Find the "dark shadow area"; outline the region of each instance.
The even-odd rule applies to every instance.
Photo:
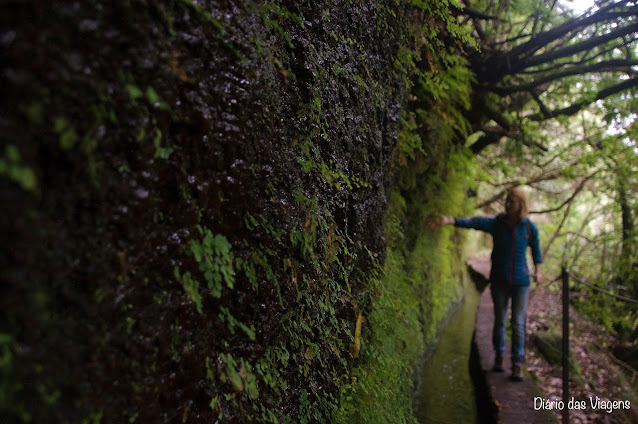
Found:
[[[489,386],[487,380],[485,372],[482,368],[480,356],[477,344],[475,338],[477,333],[474,333],[472,340],[469,367],[470,374],[474,387],[476,406],[480,424],[494,424],[498,423],[498,408],[495,403]]]

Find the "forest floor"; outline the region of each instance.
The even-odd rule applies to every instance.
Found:
[[[483,367],[486,371],[501,418],[500,422],[507,423],[510,418],[527,422],[545,422],[552,415],[559,424],[562,419],[562,411],[555,408],[550,410],[544,409],[541,417],[534,408],[534,398],[540,397],[547,402],[559,402],[562,398],[562,368],[560,359],[562,326],[562,305],[561,292],[550,285],[542,285],[530,291],[527,319],[527,350],[525,383],[503,383],[503,374],[489,372],[492,357],[486,358]],[[613,357],[610,350],[616,341],[597,326],[580,316],[574,309],[570,307],[570,349],[574,364],[570,373],[570,396],[584,408],[578,409],[564,405],[569,411],[569,423],[574,424],[597,424],[602,423],[617,424],[638,423],[638,397],[631,388],[629,380]],[[470,268],[486,277],[489,272],[489,258],[471,258],[469,262]],[[481,302],[489,303],[489,307],[480,307],[476,333],[480,332],[481,314],[493,314],[490,294],[485,292]],[[598,405],[616,407],[611,413],[602,408],[591,407],[597,398],[604,402],[619,401],[624,404]],[[625,401],[629,402],[630,410],[623,410],[618,407],[628,406]],[[488,328],[481,331],[491,333],[491,323]],[[491,352],[491,346],[482,350]],[[519,416],[527,413],[527,419]],[[526,399],[521,404],[521,395]]]
[[[580,424],[599,423],[638,423],[638,396],[632,391],[629,380],[611,353],[611,348],[617,341],[612,337],[606,334],[601,328],[580,316],[574,309],[570,307],[570,349],[573,360],[577,365],[570,370],[570,396],[577,401],[585,401],[585,409],[570,409],[570,423]],[[560,340],[562,316],[562,297],[560,291],[541,285],[530,292],[528,311],[528,353],[525,365],[530,378],[536,381],[546,400],[558,400],[562,399],[562,367],[560,362],[548,352],[545,335],[554,333],[557,337],[553,340]],[[630,402],[630,411],[618,409],[621,405],[616,404],[616,409],[610,413],[604,409],[592,407],[591,401],[596,402],[596,398],[607,401]],[[560,423],[561,411],[553,410]],[[559,343],[552,348],[560,352],[561,348]]]

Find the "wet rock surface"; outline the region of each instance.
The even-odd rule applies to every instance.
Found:
[[[2,422],[127,422],[238,422],[272,414],[282,422],[294,421],[304,401],[322,417],[338,397],[334,375],[345,374],[349,363],[348,346],[357,312],[370,303],[363,276],[383,259],[390,158],[395,144],[404,85],[392,62],[398,47],[398,21],[383,2],[317,2],[185,1],[159,2],[125,1],[9,2],[0,16],[1,152],[14,171],[5,171],[0,179],[0,230],[3,234],[0,320],[3,348],[10,359],[3,364],[4,403],[0,416]],[[311,328],[296,330],[306,339],[300,346],[289,344],[285,322],[337,321],[331,337],[321,337]],[[211,234],[214,264],[226,266],[233,279],[216,267],[206,276],[194,247]],[[327,316],[315,306],[327,287],[336,287]],[[255,364],[276,368],[278,383],[269,386]],[[214,281],[218,273],[222,288],[217,295],[204,281]],[[223,239],[228,240],[231,259],[225,262]],[[293,359],[264,358],[286,351]],[[199,280],[199,288],[190,286],[186,273]],[[260,394],[248,390],[254,376]],[[332,396],[331,405],[318,401]]]

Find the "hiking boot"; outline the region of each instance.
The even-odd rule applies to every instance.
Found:
[[[520,364],[514,364],[512,367],[512,372],[511,379],[512,381],[516,381],[518,382],[523,381],[522,373],[522,369]]]
[[[495,357],[494,368],[493,366],[493,371],[498,372],[502,372],[504,371],[503,362],[503,357],[498,355]]]

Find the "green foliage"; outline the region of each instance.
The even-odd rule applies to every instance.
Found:
[[[262,356],[251,362],[254,366],[225,354],[221,354],[225,369],[209,371],[222,383],[232,385],[236,395],[215,396],[211,401],[211,408],[222,416],[226,405],[241,408],[243,396],[253,400],[267,399],[281,405],[289,395],[289,380],[281,377],[290,374],[301,380],[318,378],[317,373],[331,364],[322,378],[327,386],[340,387],[347,378],[348,348],[344,338],[352,340],[353,336],[347,319],[338,318],[338,310],[355,302],[349,283],[353,269],[350,264],[357,258],[352,249],[354,242],[346,237],[335,224],[329,211],[320,206],[316,197],[307,198],[298,192],[296,199],[299,208],[306,210],[305,219],[300,225],[286,230],[276,227],[263,216],[256,218],[249,213],[244,216],[244,225],[253,233],[262,233],[278,243],[289,242],[293,250],[288,258],[278,258],[276,252],[264,246],[254,247],[243,256],[236,258],[237,273],[244,273],[254,290],[258,290],[257,275],[265,276],[265,282],[276,287],[282,306],[284,301],[282,292],[288,287],[294,287],[295,299],[299,307],[288,307],[281,319],[281,332]],[[313,385],[301,393],[297,422],[333,422],[329,418],[338,407],[337,399],[323,395],[321,389]],[[222,306],[219,319],[227,324],[233,335],[238,328],[252,340],[256,339],[255,328],[241,323],[233,317],[228,308]],[[258,422],[278,423],[287,422],[272,411],[262,406],[250,417]],[[207,369],[213,368],[208,362]]]
[[[29,156],[40,149],[10,141],[0,162],[0,174],[34,192],[44,183],[52,210],[28,210],[40,218],[21,242],[44,239],[42,252],[52,245],[70,253],[23,272],[46,280],[56,307],[74,306],[68,321],[51,321],[51,328],[74,334],[93,333],[89,366],[97,377],[109,366],[126,376],[99,388],[109,393],[95,405],[79,405],[81,422],[140,421],[148,411],[137,412],[138,400],[156,398],[159,380],[196,385],[205,380],[210,397],[203,406],[221,422],[308,423],[413,422],[411,399],[414,375],[426,349],[431,348],[438,325],[461,294],[462,256],[450,231],[433,232],[426,227],[426,217],[438,211],[460,211],[468,177],[465,155],[455,147],[450,135],[468,132],[459,112],[468,106],[470,74],[462,69],[466,63],[441,41],[439,30],[460,31],[443,2],[304,3],[303,7],[319,13],[307,16],[278,2],[250,2],[231,11],[214,2],[203,6],[184,0],[143,8],[122,4],[117,10],[128,14],[117,40],[129,43],[128,33],[139,35],[156,57],[145,56],[153,70],[139,65],[128,49],[112,49],[101,31],[87,32],[86,40],[103,49],[89,54],[73,40],[59,39],[90,64],[93,74],[70,74],[69,92],[92,93],[86,100],[74,94],[31,96],[19,109],[22,118],[52,137],[40,150],[72,165],[72,172],[41,160],[57,178],[54,182],[37,180],[40,171]],[[0,337],[1,373],[17,373],[13,355],[16,338]],[[187,421],[191,400],[169,384],[170,413]],[[35,392],[43,404],[63,401],[66,393],[46,381]],[[82,18],[95,12],[95,4],[110,12],[96,15],[97,22],[106,24],[113,11],[108,2],[79,4]],[[239,136],[217,121],[227,113],[249,120]],[[420,104],[398,113],[408,87]],[[47,346],[60,346],[47,324],[35,329],[49,336]],[[17,383],[7,389],[2,380],[2,402],[11,402]],[[215,90],[227,84],[239,106]],[[85,188],[83,178],[90,174],[98,184]],[[394,142],[398,119],[403,123],[397,146]],[[31,417],[12,411],[12,416],[27,422]],[[122,357],[121,352],[138,352],[139,357]],[[138,19],[144,20],[143,31],[135,32]],[[64,416],[68,411],[53,406],[49,409]],[[82,353],[88,345],[72,340]],[[238,113],[243,107],[263,114]],[[390,246],[384,250],[383,225]],[[353,30],[349,18],[361,17]],[[135,197],[140,186],[150,193]],[[210,11],[224,15],[224,25]],[[384,223],[387,195],[391,203]],[[53,277],[42,271],[54,267]]]
[[[177,280],[181,282],[188,297],[195,305],[198,312],[202,314],[202,296],[199,291],[199,282],[191,277],[191,273],[187,272],[182,275],[178,267],[176,265],[174,268],[174,275]]]
[[[54,122],[54,131],[59,134],[60,138],[60,147],[65,150],[73,148],[78,141],[79,137],[75,129],[68,122],[65,117],[57,117]]]
[[[21,156],[19,150],[15,145],[10,144],[5,146],[4,157],[0,157],[0,176],[5,176],[19,185],[23,190],[32,192],[36,190],[38,186],[38,182],[37,177],[33,169],[21,163]]]
[[[636,329],[638,322],[638,314],[635,307],[633,308],[618,300],[613,297],[586,287],[579,286],[578,289],[588,294],[586,297],[579,297],[572,302],[581,314],[600,326],[602,330],[625,337]]]
[[[133,134],[137,143],[142,143],[151,138],[154,149],[154,157],[167,160],[174,151],[174,147],[164,132],[164,129],[160,122],[166,120],[165,115],[171,116],[171,120],[175,120],[176,118],[168,103],[161,98],[154,87],[148,85],[145,90],[137,84],[133,76],[122,71],[118,75],[131,102],[127,106],[127,112],[136,116],[143,117],[142,122],[147,123],[144,125],[140,125],[138,129],[137,134]],[[110,109],[99,104],[94,111],[101,111],[100,116],[96,116],[99,124],[104,117],[104,111]],[[106,116],[112,121],[117,119],[112,111]]]
[[[82,419],[81,424],[101,424],[103,419],[103,413],[101,412],[95,412],[86,417],[86,418]]]
[[[433,231],[427,227],[427,221],[437,214],[458,214],[469,210],[464,198],[466,189],[473,177],[473,159],[467,151],[455,151],[453,144],[456,135],[469,133],[469,125],[463,114],[469,107],[472,77],[464,59],[438,44],[435,26],[409,26],[407,31],[418,35],[415,45],[400,48],[395,59],[395,70],[406,76],[404,80],[416,107],[403,109],[393,171],[394,177],[386,228],[388,246],[383,273],[372,277],[369,283],[375,296],[367,320],[374,333],[363,344],[361,361],[351,374],[351,380],[342,388],[342,402],[336,421],[358,423],[415,423],[412,407],[413,384],[421,359],[434,342],[439,324],[450,311],[450,305],[462,295],[463,256],[459,251],[463,239],[452,237],[450,229]],[[447,25],[467,37],[467,31],[457,27],[447,14],[445,5],[438,3],[412,2],[418,7],[437,17],[443,17]],[[420,58],[426,56],[426,67]],[[424,39],[431,43],[422,44]]]
[[[208,21],[213,24],[213,25],[221,34],[225,34],[225,30],[223,26],[220,22],[201,7],[196,4],[193,0],[178,0],[184,6],[194,11],[198,14],[203,17]]]
[[[215,235],[207,228],[198,225],[197,229],[203,237],[201,241],[197,240],[191,240],[189,252],[198,264],[199,269],[211,295],[215,298],[221,297],[224,282],[229,289],[233,288],[235,279],[233,265],[233,256],[231,252],[232,246],[224,236],[219,234]],[[190,271],[182,275],[177,265],[174,269],[174,275],[177,280],[181,281],[188,296],[195,305],[199,313],[202,313],[202,296],[199,291],[199,281],[192,277]],[[226,314],[229,323],[233,328],[236,322],[230,315]]]
[[[294,48],[291,37],[281,24],[288,21],[304,29],[304,25],[302,16],[289,10],[283,5],[281,5],[279,1],[268,1],[263,3],[262,8],[262,17],[267,27],[276,31],[284,40],[289,48]]]
[[[388,422],[415,423],[412,408],[413,383],[423,356],[433,346],[438,328],[449,312],[452,304],[461,297],[464,262],[460,248],[464,240],[452,235],[452,229],[430,230],[426,221],[438,213],[460,214],[469,212],[468,204],[464,200],[465,190],[473,174],[472,157],[466,152],[451,154],[443,168],[444,175],[418,175],[422,183],[411,189],[410,195],[422,190],[422,197],[406,199],[401,195],[398,186],[393,190],[387,227],[389,245],[383,274],[370,281],[376,296],[368,321],[374,332],[372,338],[364,343],[362,363],[353,371],[351,380],[342,393],[342,403],[337,422],[353,422],[384,423]]]
[[[235,329],[238,327],[248,336],[250,340],[255,341],[255,328],[253,324],[249,327],[235,319],[230,313],[227,307],[221,307],[221,313],[218,318],[223,322],[227,322],[232,335],[236,334],[235,333]]]
[[[204,236],[201,242],[197,240],[192,240],[190,246],[191,253],[199,264],[199,268],[203,275],[209,289],[214,297],[220,297],[222,288],[222,280],[232,290],[234,283],[234,272],[232,266],[232,262],[231,245],[225,237],[219,234],[213,236],[211,231],[198,225],[197,228],[200,234]]]

